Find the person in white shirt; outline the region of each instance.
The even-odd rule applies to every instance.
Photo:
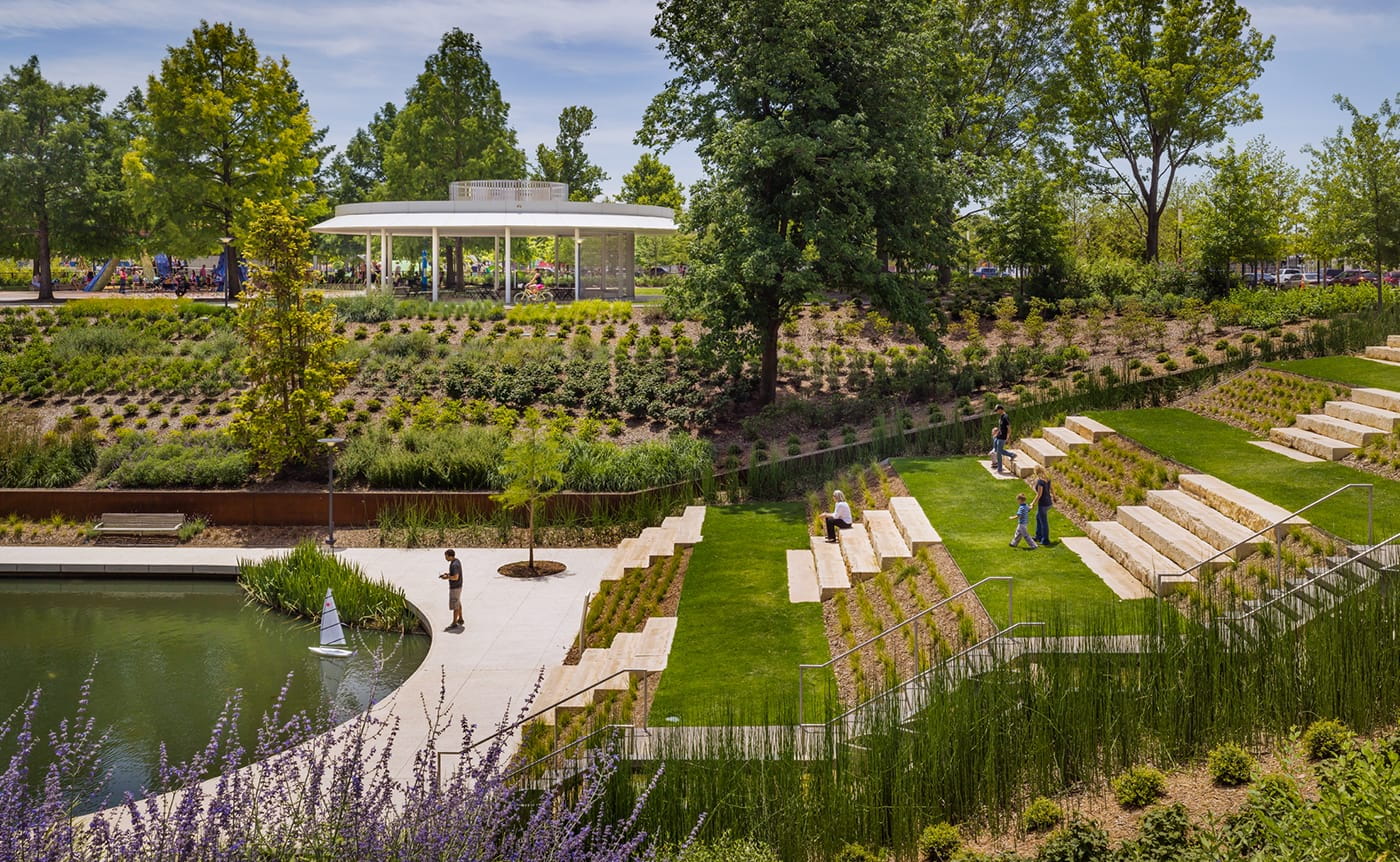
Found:
[[[833,512],[823,514],[827,535],[826,542],[831,543],[837,543],[837,538],[835,532],[837,528],[846,529],[852,526],[853,520],[851,511],[842,491],[838,490],[834,492],[835,505]]]

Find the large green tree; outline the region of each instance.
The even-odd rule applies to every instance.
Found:
[[[647,206],[662,206],[670,208],[679,216],[684,209],[684,196],[672,170],[653,153],[643,153],[632,170],[623,176],[619,198],[622,202]],[[647,267],[681,262],[690,239],[682,233],[674,235],[641,235],[637,237],[635,250],[638,261]]]
[[[525,177],[526,159],[508,122],[509,109],[474,36],[455,27],[443,35],[438,50],[426,59],[424,69],[409,90],[384,153],[384,173],[389,196],[400,199],[442,200],[454,180],[517,179]],[[448,278],[451,285],[462,285],[462,242],[459,238],[449,259]]]
[[[569,200],[590,202],[602,192],[602,184],[609,176],[600,167],[591,163],[583,148],[583,139],[595,126],[594,112],[589,108],[584,106],[569,106],[562,110],[559,117],[559,129],[554,149],[541,145],[537,147],[535,180],[564,183],[569,186]]]
[[[1065,220],[1057,186],[1041,169],[1032,152],[1026,150],[1016,162],[1010,179],[990,207],[991,220],[986,232],[987,243],[993,257],[1002,267],[1015,267],[1024,293],[1025,277],[1038,275],[1062,263],[1066,258]]]
[[[41,299],[53,299],[51,259],[54,254],[104,254],[115,249],[127,230],[120,175],[120,154],[125,145],[122,124],[100,111],[106,93],[96,86],[55,84],[42,77],[38,57],[31,57],[21,66],[13,67],[0,82],[0,228],[0,245],[12,254],[32,258]]]
[[[1363,114],[1348,100],[1338,94],[1334,101],[1351,116],[1349,128],[1339,128],[1337,134],[1324,140],[1320,146],[1304,148],[1312,159],[1308,170],[1309,234],[1316,251],[1371,263],[1378,274],[1400,262],[1400,115],[1389,100],[1383,101],[1375,114]],[[1378,304],[1382,303],[1384,294],[1378,277]]]
[[[1283,152],[1270,146],[1261,136],[1237,150],[1232,143],[1208,160],[1211,170],[1193,213],[1193,221],[1201,246],[1202,261],[1208,265],[1228,267],[1232,262],[1275,261],[1284,256],[1295,233],[1300,201],[1299,172],[1289,164]]]
[[[1077,142],[1113,182],[1119,183],[1141,213],[1144,230],[1143,255],[1146,260],[1158,259],[1161,218],[1167,207],[1178,170],[1200,161],[1205,149],[1223,140],[1229,127],[1262,117],[1258,97],[1248,89],[1272,55],[1274,42],[1251,27],[1249,13],[1233,0],[1073,0],[1069,10],[1070,49],[1066,59],[1070,79],[1069,116]]]
[[[138,119],[138,134],[122,165],[138,209],[153,224],[155,235],[174,254],[205,254],[220,248],[220,237],[240,237],[251,216],[250,202],[283,201],[291,212],[314,217],[324,211],[315,180],[324,153],[306,101],[285,57],[262,56],[245,31],[229,24],[201,21],[185,44],[169,48],[158,75],[148,78],[144,112]]]
[[[904,229],[911,200],[928,189],[912,172],[914,153],[927,157],[926,118],[926,80],[931,55],[922,40],[927,5],[909,0],[863,0],[838,4],[807,0],[665,0],[653,28],[677,74],[648,108],[638,143],[665,148],[680,140],[692,140],[709,176],[694,188],[687,224],[697,234],[684,295],[709,325],[710,336],[747,349],[757,343],[759,362],[758,401],[769,404],[776,398],[778,329],[799,303],[824,287],[867,293],[882,306],[913,317],[911,279],[883,278],[882,258],[900,262],[910,273],[923,270],[913,251],[921,248],[919,232]]]

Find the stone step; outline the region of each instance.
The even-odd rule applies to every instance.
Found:
[[[1067,457],[1065,452],[1044,439],[1031,437],[1018,440],[1018,450],[1041,466],[1049,467]]]
[[[1146,504],[1216,548],[1231,548],[1249,539],[1254,530],[1231,519],[1198,498],[1179,490],[1153,490],[1146,493]],[[1265,537],[1255,537],[1252,541],[1226,554],[1230,559],[1238,560],[1252,553],[1268,541]]]
[[[864,510],[862,517],[869,533],[877,561],[882,568],[887,570],[904,561],[912,559],[912,553],[903,538],[891,512],[883,509]]]
[[[1390,411],[1400,413],[1400,392],[1386,389],[1365,387],[1352,389],[1349,396],[1350,400],[1357,403]]]
[[[1112,521],[1096,521],[1086,523],[1086,534],[1100,547],[1150,590],[1155,590],[1160,582],[1164,595],[1174,584],[1182,579],[1183,571],[1176,563],[1164,556],[1122,524]]]
[[[1400,348],[1400,335],[1387,335],[1386,346],[1393,348]]]
[[[1363,355],[1367,358],[1393,362],[1400,362],[1400,347],[1382,346],[1367,346]]]
[[[921,548],[942,544],[941,538],[929,521],[918,501],[913,497],[892,497],[890,501],[889,510],[906,544],[912,552],[916,552]]]
[[[1081,416],[1068,416],[1065,421],[1065,427],[1073,431],[1080,436],[1096,442],[1105,437],[1115,434],[1115,430],[1092,418]]]
[[[1180,474],[1179,483],[1181,489],[1203,501],[1228,517],[1248,527],[1251,531],[1262,530],[1272,525],[1282,522],[1284,526],[1305,525],[1309,522],[1300,516],[1289,517],[1290,512],[1255,495],[1208,474]]]
[[[1374,428],[1386,433],[1394,433],[1400,426],[1400,413],[1351,401],[1328,401],[1324,406],[1324,412],[1330,416],[1357,424]]]
[[[811,548],[814,558],[821,600],[825,601],[840,591],[851,589],[851,580],[843,557],[839,545],[829,543],[822,537],[811,537]]]
[[[1066,427],[1044,427],[1042,431],[1042,438],[1058,449],[1067,453],[1076,449],[1087,447],[1092,444],[1092,438],[1087,438]]]
[[[1120,506],[1117,510],[1116,519],[1160,553],[1187,570],[1209,559],[1209,567],[1213,569],[1224,567],[1230,563],[1230,559],[1217,553],[1220,549],[1212,545],[1150,506]]]
[[[610,560],[601,577],[601,581],[614,581],[622,579],[626,574],[628,570],[638,568],[637,563],[638,553],[635,548],[639,540],[629,537],[622,540],[618,545],[617,549]]]
[[[817,577],[815,556],[810,549],[787,550],[787,564],[789,599],[791,603],[810,602],[818,602],[822,600],[822,591]]]
[[[863,522],[858,522],[845,530],[838,529],[837,534],[842,555],[851,574],[852,583],[867,580],[882,570],[878,560],[866,526]]]
[[[702,540],[702,533],[703,525],[706,515],[706,507],[702,505],[686,506],[681,518],[682,526],[677,535],[677,543],[695,544]]]
[[[678,622],[678,617],[653,617],[648,619],[640,636],[636,649],[630,656],[633,665],[649,671],[663,671],[667,665]]]
[[[1346,442],[1297,427],[1270,428],[1270,439],[1274,442],[1323,459],[1334,461],[1341,460],[1355,451],[1357,447]]]
[[[643,545],[648,558],[646,565],[650,565],[656,561],[674,555],[676,546],[676,532],[673,528],[661,527],[648,527],[643,530],[639,538]]]
[[[1036,462],[1016,450],[1007,449],[1006,452],[1008,456],[1015,456],[1008,462],[1004,461],[1004,468],[1009,464],[1009,470],[1011,474],[1019,478],[1027,478],[1032,477],[1038,466]]]
[[[1372,427],[1322,414],[1301,414],[1296,417],[1295,427],[1356,446],[1364,446],[1385,436],[1385,432]]]

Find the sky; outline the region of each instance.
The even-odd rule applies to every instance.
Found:
[[[645,108],[669,77],[666,59],[650,32],[656,0],[271,0],[0,0],[0,66],[9,67],[37,54],[45,77],[69,83],[97,83],[108,92],[110,106],[156,71],[169,46],[182,44],[201,20],[226,21],[245,29],[261,52],[285,55],[307,98],[317,125],[328,127],[327,142],[339,147],[388,100],[399,104],[446,30],[454,26],[476,35],[506,101],[521,144],[532,159],[537,144],[553,145],[560,109],[571,104],[593,108],[598,126],[585,141],[586,152],[609,174],[603,194],[614,195],[643,150],[632,142]],[[1275,57],[1256,84],[1265,118],[1233,130],[1237,142],[1262,134],[1301,167],[1307,164],[1302,148],[1336,132],[1344,117],[1331,98],[1341,92],[1367,113],[1400,90],[1400,66],[1394,44],[1400,25],[1400,4],[1393,0],[1347,0],[1296,2],[1245,0],[1256,28],[1276,37]],[[701,178],[701,166],[692,148],[677,148],[662,156],[685,186]]]

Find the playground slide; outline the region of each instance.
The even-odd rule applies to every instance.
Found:
[[[112,256],[106,263],[89,282],[84,288],[85,292],[101,291],[110,281],[116,270],[117,258]]]

